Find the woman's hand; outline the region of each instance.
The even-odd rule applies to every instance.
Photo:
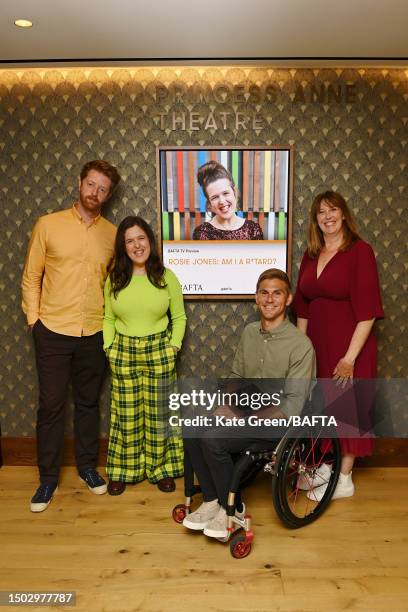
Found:
[[[354,361],[350,360],[344,357],[339,360],[333,372],[333,379],[337,381],[337,384],[342,385],[343,389],[346,385],[348,380],[352,381],[353,377],[354,365]]]
[[[179,350],[179,348],[173,345],[171,345],[171,347],[173,350],[175,354],[177,354]]]
[[[348,349],[345,355],[340,359],[333,372],[333,378],[336,380],[338,385],[346,386],[348,380],[353,380],[354,363],[368,338],[375,320],[374,318],[372,319],[358,322],[355,329]]]

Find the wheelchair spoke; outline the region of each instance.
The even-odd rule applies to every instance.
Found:
[[[333,493],[337,481],[341,458],[339,444],[337,439],[333,439],[331,444],[326,444],[319,431],[317,435],[313,433],[301,438],[288,438],[279,451],[278,466],[275,472],[276,476],[273,480],[273,499],[276,510],[281,519],[290,527],[299,527],[312,521],[324,511]],[[321,499],[314,499],[312,491],[323,485],[327,486]],[[316,472],[324,463],[330,466],[330,475],[326,476],[325,471]],[[313,484],[317,478],[317,486]]]
[[[320,440],[320,433],[322,432],[319,432],[318,436],[314,438],[311,434],[309,439],[310,441],[310,447],[309,452],[305,458],[304,459],[304,463],[308,463],[311,452],[313,456],[313,466],[315,463],[315,449],[317,445]]]

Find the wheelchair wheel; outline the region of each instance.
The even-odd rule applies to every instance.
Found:
[[[239,559],[244,558],[250,554],[251,549],[252,545],[250,541],[245,537],[247,536],[241,534],[239,535],[235,535],[232,539],[230,543],[230,549],[231,555],[235,558]]]
[[[337,484],[340,470],[341,456],[338,438],[331,439],[330,443],[311,433],[310,435],[296,438],[287,438],[279,449],[276,459],[275,470],[272,481],[272,499],[277,514],[284,524],[291,528],[298,528],[306,525],[317,519],[327,507]],[[324,463],[330,467],[330,473],[327,477],[327,487],[322,499],[318,501],[308,498],[308,491],[313,499],[313,491],[318,491],[318,487],[313,487],[313,479],[317,469]],[[301,474],[310,485],[309,491],[299,487],[299,479]]]
[[[181,524],[183,521],[186,515],[186,508],[185,504],[178,504],[173,508],[172,513],[172,517],[175,522],[179,524]]]

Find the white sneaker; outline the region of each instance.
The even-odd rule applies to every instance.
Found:
[[[193,512],[186,515],[184,519],[182,524],[186,527],[192,530],[203,530],[206,526],[209,521],[210,521],[218,514],[220,507],[218,500],[214,500],[210,502],[203,502],[196,511]]]
[[[330,478],[331,472],[331,466],[323,462],[315,471],[313,475],[313,470],[307,470],[303,473],[299,475],[297,482],[297,487],[302,490],[308,490],[327,484]]]
[[[209,522],[204,529],[204,534],[208,536],[219,539],[224,542],[228,537],[228,517],[226,511],[222,506],[218,512],[214,519]],[[245,516],[245,506],[243,503],[243,508],[241,512],[235,512],[235,516],[241,520],[243,520]],[[239,529],[238,525],[236,528]]]
[[[342,474],[340,471],[338,483],[335,490],[333,494],[332,499],[336,499],[341,498],[350,497],[354,495],[355,489],[352,479],[352,473],[346,474]],[[315,501],[320,501],[323,497],[327,488],[327,484],[308,491],[307,496],[310,500]]]

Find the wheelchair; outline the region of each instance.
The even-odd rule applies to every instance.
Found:
[[[260,440],[238,455],[236,460],[227,503],[228,529],[229,536],[223,541],[228,542],[231,554],[234,558],[241,559],[250,554],[254,537],[251,527],[251,517],[248,513],[242,520],[235,516],[237,494],[252,483],[256,476],[262,469],[271,475],[272,500],[276,513],[285,526],[292,529],[303,527],[315,521],[327,508],[334,492],[339,477],[341,461],[340,444],[333,431],[327,439],[327,432],[320,428],[312,427],[300,430],[295,428],[288,429],[280,440]],[[191,510],[193,496],[200,492],[200,486],[194,483],[194,474],[189,458],[185,455],[185,502],[173,507],[172,516],[176,523],[182,523],[185,517]],[[320,500],[313,499],[314,479],[317,469],[324,463],[330,466],[330,474],[327,478],[325,493]]]

